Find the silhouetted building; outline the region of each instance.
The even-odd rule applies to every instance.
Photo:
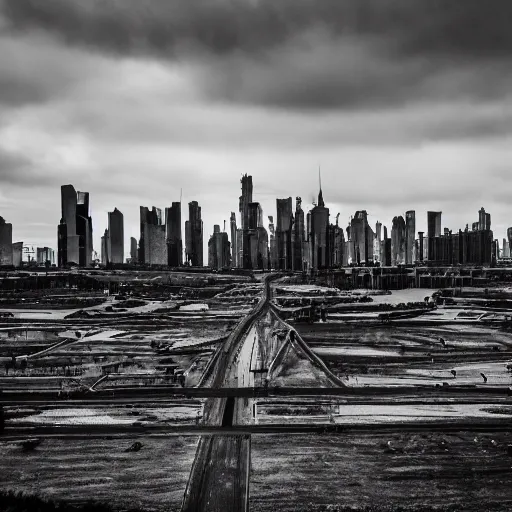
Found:
[[[388,236],[387,226],[383,226],[383,236],[381,248],[381,266],[384,267],[391,266],[392,248],[391,240]]]
[[[138,261],[138,244],[136,238],[132,237],[130,239],[130,255],[131,263],[137,263]]]
[[[263,226],[263,212],[261,206],[258,202],[251,202],[248,206],[248,229],[244,231],[244,238],[247,242],[248,252],[248,260],[245,261],[245,268],[253,269],[268,270],[268,265],[269,252],[268,243],[268,235],[267,231]]]
[[[230,253],[231,249],[227,232],[220,232],[220,225],[215,225],[213,234],[210,238],[208,244],[208,266],[213,269],[218,269],[229,268],[231,265],[231,257]]]
[[[301,197],[296,197],[296,206],[293,230],[293,270],[298,271],[302,271],[307,268],[307,264],[305,256],[307,252],[304,247],[305,243],[305,227],[304,212],[301,207],[302,203]]]
[[[0,217],[0,266],[13,266],[13,253],[12,230],[12,224],[6,223],[3,217]]]
[[[242,194],[239,199],[239,209],[241,216],[241,228],[243,233],[242,248],[243,255],[241,264],[238,266],[245,268],[251,268],[249,241],[249,206],[253,201],[253,189],[252,176],[243,175],[241,180]]]
[[[292,270],[293,266],[292,241],[293,215],[292,197],[285,199],[276,199],[277,219],[276,237],[277,245],[277,249],[278,269],[283,270]]]
[[[330,258],[329,256],[330,266],[333,267],[338,268],[343,266],[344,258],[344,250],[345,242],[343,230],[338,224],[339,220],[339,214],[337,214],[336,219],[336,225],[329,225],[329,247],[331,251]]]
[[[398,217],[394,217],[392,222],[391,239],[391,265],[394,266],[405,264],[406,252],[406,224],[402,216]]]
[[[325,207],[322,190],[320,186],[317,205],[308,213],[308,229],[309,257],[310,267],[314,270],[327,268],[330,266],[329,257],[330,253],[328,232],[329,228],[329,209]]]
[[[422,263],[424,260],[424,254],[425,250],[424,245],[424,232],[420,231],[421,232],[418,232],[419,239],[418,250],[418,261]]]
[[[12,244],[13,261],[12,265],[16,268],[18,268],[22,266],[23,244],[23,242],[16,242]]]
[[[376,230],[375,230],[373,247],[374,261],[378,263],[381,263],[382,257],[381,258],[382,235],[382,224],[378,221],[377,220],[376,226]]]
[[[364,209],[363,211],[356,211],[355,216],[351,219],[350,228],[350,254],[352,262],[358,265],[365,265],[373,261],[373,254],[374,234],[368,223],[367,217],[367,213]]]
[[[232,253],[231,260],[231,265],[234,269],[239,267],[237,247],[237,238],[238,232],[235,212],[231,212],[230,221],[231,246]]]
[[[438,212],[429,211],[427,214],[427,239],[428,261],[438,261],[440,257],[438,243],[435,239],[441,236],[441,229],[442,212]]]
[[[502,252],[501,257],[504,258],[510,258],[510,247],[509,243],[506,238],[503,238]]]
[[[140,220],[141,236],[139,244],[139,261],[144,264],[149,265],[167,265],[168,261],[167,254],[166,227],[162,223],[162,216],[161,209],[154,207],[150,210],[146,207],[140,207]]]
[[[124,263],[124,216],[116,207],[113,212],[108,212],[108,231],[109,235],[108,240],[108,253],[110,262],[116,264],[120,264]]]
[[[406,211],[405,226],[405,263],[409,265],[413,264],[415,262],[416,258],[415,244],[416,230],[415,211]]]
[[[58,229],[58,265],[62,267],[69,263],[79,264],[79,237],[77,233],[77,193],[75,189],[72,185],[63,185],[61,188],[61,220]]]
[[[89,211],[89,193],[77,191],[76,219],[76,232],[78,236],[79,246],[79,266],[83,267],[87,267],[92,264],[93,248],[93,237],[92,220]]]
[[[268,217],[269,223],[269,227],[270,249],[269,248],[270,256],[270,265],[272,269],[278,269],[278,256],[277,243],[275,233],[275,228],[273,215]]]
[[[104,234],[101,238],[101,262],[103,265],[107,265],[111,262],[109,252],[109,246],[110,248],[109,239],[109,230],[105,228]]]
[[[203,267],[203,223],[201,217],[201,208],[196,201],[194,201],[189,203],[189,220],[185,223],[186,241],[186,261],[189,265]]]
[[[167,240],[168,265],[172,267],[178,267],[183,265],[183,250],[182,241],[181,202],[173,202],[171,208],[166,208],[165,213],[166,232]]]
[[[55,264],[55,251],[48,247],[41,247],[43,248],[37,247],[37,264],[40,266],[51,266]]]

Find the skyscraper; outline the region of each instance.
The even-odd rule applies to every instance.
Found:
[[[277,224],[276,233],[277,251],[278,269],[283,270],[291,270],[293,267],[292,240],[293,217],[292,206],[292,198],[290,197],[286,199],[276,199],[277,217]]]
[[[274,220],[273,216],[268,216],[269,224],[269,234],[270,252],[270,265],[272,269],[278,269],[278,258],[277,243],[275,233],[275,227]]]
[[[124,263],[124,216],[116,207],[113,212],[108,212],[108,253],[110,262],[116,264],[120,264]]]
[[[220,232],[220,225],[214,225],[214,232],[210,238],[208,244],[208,266],[213,269],[229,268],[231,265],[230,244],[227,232]]]
[[[317,205],[308,213],[310,231],[308,236],[311,268],[315,270],[329,267],[330,264],[329,259],[329,239],[328,235],[329,223],[329,209],[325,207],[322,190],[320,186]]]
[[[23,242],[17,242],[12,244],[13,262],[14,263],[12,263],[14,267],[18,268],[22,266],[23,249]],[[50,263],[54,263],[54,260]],[[47,262],[41,262],[44,264]],[[40,263],[39,261],[38,259],[38,263]]]
[[[86,267],[91,265],[93,252],[93,239],[92,220],[89,211],[89,193],[77,191],[76,219],[76,232],[78,236],[79,244],[79,266]]]
[[[165,225],[162,224],[162,218],[161,209],[157,208],[153,206],[151,211],[146,207],[140,207],[140,220],[141,236],[139,244],[139,261],[144,264],[149,265],[167,265],[168,261],[167,253],[166,230]]]
[[[13,266],[13,254],[12,231],[12,224],[6,223],[3,217],[0,217],[0,266]]]
[[[302,201],[301,197],[296,197],[296,201],[295,220],[293,228],[293,260],[294,258],[293,266],[293,270],[298,271],[304,270],[304,257],[305,231],[304,212],[301,207]]]
[[[203,267],[203,223],[201,217],[201,208],[196,201],[189,202],[189,220],[185,222],[186,242],[186,261],[189,265]]]
[[[406,224],[403,216],[393,217],[391,235],[391,266],[401,265],[405,263],[406,255]]]
[[[132,237],[130,239],[130,252],[131,264],[139,262],[138,261],[138,246],[136,238]]]
[[[241,229],[243,233],[242,246],[242,261],[238,263],[241,268],[251,268],[249,241],[249,206],[253,201],[253,189],[252,176],[243,175],[241,180],[242,194],[239,199],[239,209],[241,216]]]
[[[110,246],[109,239],[109,230],[105,228],[104,234],[101,238],[101,263],[104,265],[108,265],[111,261],[109,251]]]
[[[237,236],[238,232],[237,227],[236,216],[235,212],[231,212],[230,221],[231,246],[232,253],[231,260],[231,266],[236,269],[239,265],[238,261],[237,244]]]
[[[429,211],[427,214],[427,239],[428,261],[434,261],[439,259],[437,248],[438,245],[435,239],[441,236],[441,222],[442,212],[438,212]]]
[[[178,267],[183,265],[182,229],[181,216],[181,202],[173,202],[171,208],[166,208],[165,213],[166,232],[168,248],[168,265],[174,267]]]
[[[415,240],[416,232],[415,211],[406,211],[405,228],[405,263],[409,265],[414,263],[415,259]]]
[[[351,220],[351,230],[350,228],[351,243],[353,247],[353,262],[359,265],[373,262],[373,245],[374,233],[368,223],[366,210],[361,211],[356,211],[355,215]]]

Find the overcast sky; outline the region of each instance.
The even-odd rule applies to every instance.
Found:
[[[512,29],[512,0],[0,0],[0,215],[13,224],[13,239],[56,248],[57,225],[60,219],[60,185],[69,183],[90,193],[97,251],[108,213],[116,207],[124,213],[127,248],[130,236],[139,237],[139,205],[167,207],[183,193],[184,204],[196,199],[203,208],[205,247],[210,232],[238,208],[241,173],[253,174],[255,200],[261,202],[265,215],[275,215],[275,197],[301,196],[307,206],[318,192],[318,168],[321,164],[324,197],[333,217],[339,212],[343,228],[356,210],[367,209],[372,223],[379,220],[390,228],[392,218],[414,208],[417,212],[418,229],[426,227],[426,210],[443,210],[443,226],[456,230],[477,220],[481,205],[491,213],[495,237],[501,239],[512,222],[509,205],[512,193]]]

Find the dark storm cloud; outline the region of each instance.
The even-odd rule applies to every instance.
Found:
[[[3,11],[8,26],[15,30],[42,29],[68,43],[124,55],[150,56],[165,60],[178,59],[192,62],[200,86],[209,97],[240,103],[306,109],[382,107],[413,101],[465,96],[471,98],[504,97],[512,84],[511,73],[508,69],[512,50],[512,35],[508,21],[512,16],[512,3],[508,0],[390,0],[278,0],[108,0],[101,2],[74,0],[3,0]]]

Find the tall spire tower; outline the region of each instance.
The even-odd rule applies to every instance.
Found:
[[[322,188],[321,181],[321,174],[320,165],[319,167],[319,189],[318,202],[318,206],[322,207],[326,206],[325,205],[323,198]]]

